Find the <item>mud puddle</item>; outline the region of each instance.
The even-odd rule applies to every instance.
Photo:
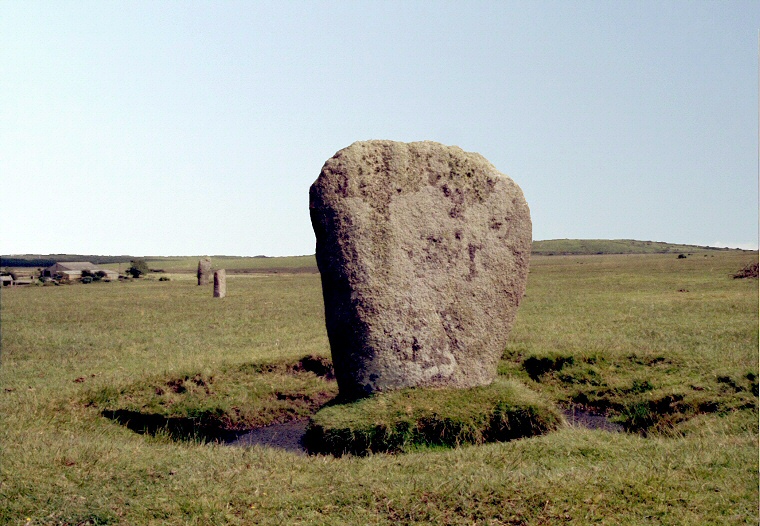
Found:
[[[580,427],[590,429],[599,429],[611,432],[624,432],[624,427],[620,424],[611,421],[604,415],[598,414],[575,408],[564,408],[563,413],[568,423],[574,427]]]
[[[302,442],[308,423],[308,419],[302,419],[279,424],[275,424],[250,430],[231,438],[224,440],[223,443],[230,446],[249,447],[257,445],[271,447],[299,454],[308,454]],[[624,432],[623,426],[610,421],[606,416],[593,413],[575,408],[563,410],[564,415],[570,425],[574,427],[580,427],[590,429],[599,429],[610,432]]]
[[[302,419],[279,424],[275,424],[250,430],[239,435],[232,439],[223,441],[226,445],[243,447],[256,445],[272,447],[296,453],[306,454],[306,450],[302,444],[302,439],[305,433],[308,423],[308,419]]]

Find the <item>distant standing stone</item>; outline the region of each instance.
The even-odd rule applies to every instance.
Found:
[[[197,272],[197,278],[199,286],[209,284],[211,269],[211,262],[209,258],[203,258],[199,260]]]
[[[214,272],[214,286],[213,297],[218,298],[224,298],[226,295],[226,269],[221,269]]]
[[[327,331],[341,395],[352,399],[375,392],[415,386],[466,388],[491,383],[526,286],[532,239],[530,212],[520,188],[480,155],[432,142],[367,141],[354,143],[328,160],[310,190],[310,214],[317,241],[316,258],[321,273]]]

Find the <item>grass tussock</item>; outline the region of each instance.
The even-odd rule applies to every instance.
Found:
[[[360,455],[376,452],[398,452],[426,446],[454,447],[464,445],[510,440],[539,435],[558,428],[564,422],[560,412],[547,401],[518,382],[499,379],[488,386],[465,389],[412,389],[378,394],[372,397],[348,403],[327,405],[311,418],[304,442],[312,452],[339,455],[348,453]]]

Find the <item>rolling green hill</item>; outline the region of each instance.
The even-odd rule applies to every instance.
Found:
[[[724,251],[742,251],[738,249],[732,249],[649,241],[627,240],[605,240],[558,239],[554,240],[533,241],[532,254],[545,256],[560,255],[642,254],[697,253]],[[296,271],[315,268],[316,263],[313,255],[300,256],[272,257],[211,256],[214,267],[253,272],[269,271],[273,269]],[[113,256],[63,254],[41,255],[37,254],[0,256],[0,267],[41,267],[48,266],[60,261],[89,261],[96,264],[114,268],[121,264],[129,264],[134,257],[126,255]],[[200,256],[148,256],[144,258],[152,269],[160,269],[170,272],[195,271]]]
[[[703,246],[676,244],[651,241],[625,240],[611,240],[593,239],[589,240],[571,239],[558,239],[554,240],[534,241],[532,251],[533,255],[580,255],[613,254],[698,253],[732,250],[738,249],[718,248]]]

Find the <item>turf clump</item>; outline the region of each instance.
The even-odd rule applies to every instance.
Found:
[[[157,374],[123,386],[106,385],[89,390],[82,399],[86,406],[100,409],[101,415],[117,422],[139,433],[154,435],[163,433],[173,440],[212,441],[224,440],[238,432],[307,417],[337,394],[337,386],[332,380],[332,363],[327,359],[310,355],[294,363],[289,361],[258,362],[218,368],[213,374],[194,372]]]
[[[310,452],[337,455],[349,454],[364,455],[373,452],[401,452],[427,446],[456,447],[462,445],[512,440],[546,433],[560,427],[565,422],[557,408],[519,382],[497,379],[491,385],[466,389],[408,389],[379,394],[353,402],[328,404],[317,412],[311,419],[304,438],[304,444]]]

